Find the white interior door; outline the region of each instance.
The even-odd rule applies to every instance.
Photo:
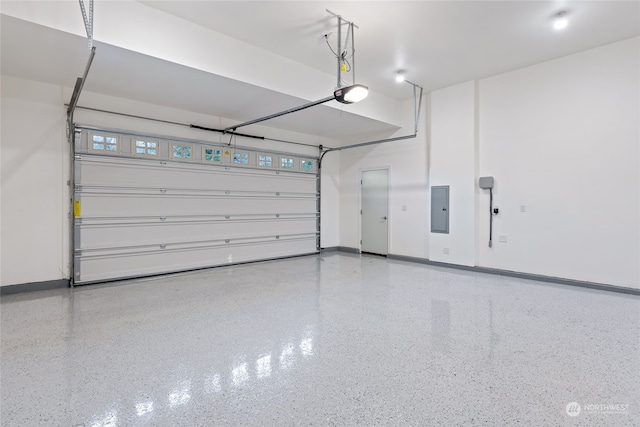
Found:
[[[361,229],[362,242],[361,247],[362,252],[387,255],[388,251],[388,169],[362,171],[361,198],[362,202]]]

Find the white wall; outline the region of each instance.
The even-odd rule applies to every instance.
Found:
[[[451,235],[429,234],[430,260],[478,266],[635,288],[640,288],[640,165],[639,161],[640,71],[639,38],[634,38],[515,71],[433,92],[431,96],[430,178],[430,185],[451,184]],[[489,192],[478,188],[477,176],[495,176],[494,203],[501,212],[494,217],[493,248],[489,248]],[[450,247],[450,256],[442,254],[442,247]],[[474,96],[474,84],[479,87]]]
[[[1,153],[1,190],[0,285],[7,285],[64,279],[69,279],[70,230],[68,217],[70,197],[66,183],[70,176],[69,145],[66,141],[64,103],[70,99],[72,89],[2,75]],[[179,110],[83,91],[79,105],[182,123],[191,123],[220,128],[230,123],[228,119]],[[78,109],[75,116],[76,123],[153,134],[196,139],[214,142],[228,142],[228,136],[181,126]],[[322,246],[336,246],[338,230],[337,218],[337,181],[337,163],[327,163],[323,187],[326,192],[323,207],[327,220],[323,221]],[[315,145],[336,146],[337,141],[316,136],[284,131],[264,126],[252,126],[251,134]],[[238,137],[237,144],[305,155],[318,156],[318,148]]]
[[[322,161],[321,176],[321,248],[331,248],[339,246],[339,226],[338,222],[340,213],[339,206],[340,166],[340,152],[327,154]]]
[[[418,138],[329,154],[325,158],[322,246],[360,247],[359,182],[362,169],[390,167],[389,253],[530,273],[640,288],[640,169],[639,156],[640,76],[639,39],[635,38],[479,81],[477,94],[473,82],[431,93],[430,142],[428,142],[424,107]],[[1,205],[1,285],[69,278],[67,211],[68,148],[64,136],[64,102],[69,100],[70,89],[2,76]],[[85,92],[80,104],[182,122],[225,124],[223,119]],[[78,112],[76,121],[156,133],[219,141],[220,135],[95,113]],[[429,234],[428,185],[452,184],[451,234],[446,237]],[[487,175],[496,177],[495,198],[501,212],[495,219],[495,248],[488,249],[488,194],[477,189],[476,177]],[[262,126],[255,129],[268,136],[336,146],[334,142],[307,135],[293,134]],[[401,104],[403,125],[395,136],[413,133],[412,106],[410,101]],[[448,243],[450,251],[448,259],[441,250]],[[500,235],[507,237],[507,243],[499,243]],[[244,145],[261,143],[245,140]]]
[[[427,176],[426,161],[427,133],[425,129],[426,117],[424,107],[421,112],[419,133],[416,138],[359,148],[340,151],[339,234],[340,246],[360,249],[360,180],[362,170],[378,168],[389,168],[389,254],[426,258],[428,254],[426,241],[427,225],[425,221],[427,213]],[[402,103],[403,127],[391,137],[412,134],[414,125],[413,114],[413,99]],[[332,152],[325,157],[337,154]],[[406,205],[406,211],[401,209]]]
[[[476,265],[475,221],[476,215],[475,191],[476,171],[476,83],[469,82],[431,93],[430,111],[431,111],[430,122],[431,133],[428,156],[429,168],[429,187],[448,185],[450,201],[449,216],[449,234],[430,233],[429,238],[429,252],[431,260],[470,266]]]
[[[69,148],[65,138],[64,111],[61,86],[38,83],[3,76],[1,80],[1,102],[2,106],[0,155],[2,167],[1,180],[1,197],[2,201],[0,279],[2,285],[64,279],[69,277],[69,221],[66,215],[69,196],[66,181],[69,177]]]
[[[638,37],[480,81],[480,175],[494,175],[496,180],[495,201],[501,212],[494,222],[496,240],[501,235],[507,236],[507,243],[496,243],[493,250],[481,243],[478,262],[482,266],[630,287],[640,288],[640,223],[639,105],[640,47]],[[480,243],[486,242],[488,233],[487,197],[483,197],[480,212]]]

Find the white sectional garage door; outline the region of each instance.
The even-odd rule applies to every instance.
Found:
[[[76,132],[74,171],[74,282],[78,284],[149,275],[314,253],[318,252],[318,217],[317,158],[289,154],[204,144],[197,142],[131,135],[110,131],[82,128]]]

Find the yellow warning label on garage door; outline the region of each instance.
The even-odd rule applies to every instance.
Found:
[[[80,217],[81,215],[81,202],[79,201],[75,201],[74,204],[74,216],[76,217]]]

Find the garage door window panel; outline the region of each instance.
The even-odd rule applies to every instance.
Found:
[[[118,139],[116,136],[99,134],[90,134],[89,149],[91,151],[107,153],[115,153],[119,152],[119,148]]]
[[[258,157],[258,166],[261,167],[265,167],[269,168],[273,167],[273,156],[265,154],[259,154]]]
[[[313,171],[313,162],[309,160],[302,160],[301,163],[301,169],[302,171],[311,172]]]
[[[245,152],[235,152],[234,155],[233,160],[234,164],[247,165],[249,164],[249,153]]]
[[[136,155],[157,157],[159,149],[159,144],[157,141],[153,141],[138,139],[134,139],[135,147],[134,152]]]
[[[171,155],[172,159],[185,160],[192,160],[193,156],[193,147],[190,145],[178,144],[172,143],[172,148]]]
[[[223,153],[222,149],[207,147],[203,147],[203,158],[205,162],[222,163]]]
[[[285,157],[281,157],[281,162],[280,167],[283,169],[293,170],[294,168],[294,160],[293,158]]]

